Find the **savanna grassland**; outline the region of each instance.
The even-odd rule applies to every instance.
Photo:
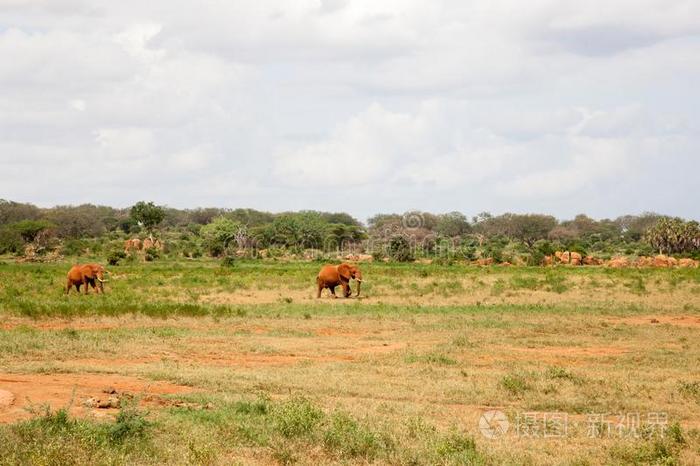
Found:
[[[11,464],[312,464],[327,463],[368,464],[700,464],[700,269],[639,269],[441,266],[417,264],[362,264],[364,279],[361,298],[316,300],[314,279],[320,263],[240,262],[224,269],[217,261],[195,260],[113,266],[105,295],[65,296],[62,289],[69,264],[0,264],[0,462]],[[478,427],[482,413],[496,409],[508,416],[507,432],[488,439]],[[95,405],[112,396],[118,402],[102,409]]]

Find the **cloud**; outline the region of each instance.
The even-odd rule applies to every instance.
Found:
[[[122,206],[142,197],[177,206],[211,205],[246,206],[275,210],[306,208],[350,211],[363,218],[378,211],[410,209],[481,211],[542,211],[565,215],[572,209],[610,217],[624,212],[653,209],[700,217],[700,209],[688,196],[698,168],[699,118],[695,88],[700,75],[700,3],[685,0],[593,1],[554,0],[518,1],[333,0],[204,2],[39,0],[4,1],[0,40],[0,197],[39,202],[102,202]],[[59,194],[67,180],[79,180],[102,195]],[[340,185],[352,188],[352,193],[331,189]]]

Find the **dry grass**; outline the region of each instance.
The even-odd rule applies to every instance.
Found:
[[[114,462],[190,462],[198,464],[320,462],[539,464],[690,464],[700,461],[700,337],[699,272],[647,271],[488,269],[370,267],[366,299],[313,300],[313,287],[302,288],[312,267],[305,264],[281,273],[280,287],[272,290],[257,286],[263,277],[280,272],[259,266],[223,274],[217,269],[204,267],[185,270],[131,269],[113,275],[112,295],[64,298],[50,290],[18,291],[7,279],[25,270],[18,266],[0,268],[5,307],[0,338],[0,389],[18,392],[14,407],[50,401],[56,409],[73,398],[88,396],[101,385],[122,385],[141,393],[149,383],[175,387],[157,398],[213,403],[213,410],[181,409],[167,403],[141,402],[153,424],[148,455],[119,450]],[[670,430],[665,437],[631,438],[614,434],[589,438],[588,414],[640,413],[641,418],[656,412],[667,413]],[[515,433],[515,425],[528,412],[540,422],[547,413],[567,413],[569,430],[565,438],[526,437]],[[503,438],[486,439],[477,428],[480,415],[491,408],[505,412],[512,428]],[[13,379],[34,377],[50,388],[53,373],[64,388],[73,382],[76,389],[41,398],[41,390],[22,389]],[[157,318],[114,308],[114,301],[131,293],[155,307],[135,309],[165,309]],[[52,303],[79,310],[45,318],[29,308],[49,309]],[[168,307],[173,301],[189,304],[186,312]],[[259,401],[262,414],[241,413]],[[99,411],[85,409],[71,414],[89,417]],[[140,273],[149,281],[137,282]],[[392,277],[402,286],[393,288]]]

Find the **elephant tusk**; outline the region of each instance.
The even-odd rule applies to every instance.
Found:
[[[362,283],[363,280],[359,279],[356,279],[357,282]]]

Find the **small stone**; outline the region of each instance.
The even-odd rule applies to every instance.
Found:
[[[89,408],[93,408],[97,406],[99,402],[99,400],[98,399],[94,397],[91,397],[84,400],[83,405],[84,406]]]
[[[650,322],[653,324],[658,324],[660,321],[655,318],[652,318]]]
[[[119,408],[120,406],[120,400],[119,398],[115,396],[112,396],[107,399],[110,408]]]

